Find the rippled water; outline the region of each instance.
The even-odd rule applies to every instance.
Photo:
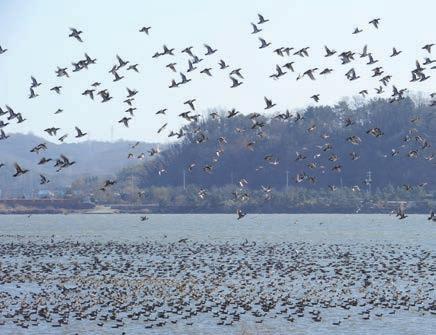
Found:
[[[124,241],[163,240],[173,241],[183,238],[199,241],[242,241],[246,239],[270,242],[291,241],[313,241],[346,242],[359,241],[363,242],[382,241],[417,244],[423,244],[436,248],[436,223],[429,223],[424,215],[411,215],[405,220],[400,221],[393,216],[385,215],[351,215],[321,214],[289,215],[285,214],[269,215],[249,215],[240,221],[236,220],[235,215],[222,215],[157,214],[149,215],[150,220],[141,223],[139,215],[34,215],[30,217],[18,215],[10,216],[0,216],[0,235],[7,235],[33,238],[38,237],[48,237],[54,234],[56,238],[80,239],[105,241],[110,240]]]
[[[242,220],[236,220],[235,215],[149,215],[149,221],[141,222],[138,215],[35,215],[30,217],[18,216],[0,216],[0,243],[18,242],[55,243],[64,241],[97,242],[115,241],[136,244],[144,242],[173,243],[185,238],[190,242],[218,244],[231,243],[241,243],[246,240],[260,244],[278,244],[286,242],[307,242],[317,248],[323,248],[324,244],[339,244],[352,248],[355,244],[357,251],[367,249],[374,245],[390,244],[406,250],[411,246],[418,246],[434,255],[436,251],[436,223],[428,222],[425,215],[411,215],[405,220],[400,221],[389,215],[249,215]],[[215,321],[206,315],[199,315],[191,327],[181,323],[156,329],[145,329],[134,324],[126,325],[123,329],[99,328],[93,322],[72,320],[69,325],[58,328],[52,328],[44,324],[26,329],[21,329],[9,323],[0,327],[0,334],[120,334],[124,331],[128,334],[308,334],[433,334],[436,327],[436,316],[412,311],[400,311],[395,315],[378,319],[362,320],[358,318],[350,320],[339,328],[328,322],[315,322],[304,320],[290,324],[281,319],[265,319],[262,324],[256,324],[253,317],[247,317],[232,326],[217,326]],[[0,284],[0,292],[19,293],[24,290],[28,292],[37,292],[42,288],[32,282],[21,284],[18,289],[12,284]],[[340,316],[334,310],[325,312],[324,319],[333,320]],[[18,263],[18,258],[11,261]],[[59,257],[58,262],[65,261]],[[134,259],[136,255],[128,255]]]

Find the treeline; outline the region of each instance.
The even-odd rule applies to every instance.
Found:
[[[396,187],[389,185],[381,189],[375,189],[369,193],[367,189],[361,189],[342,187],[335,189],[314,189],[292,186],[284,190],[268,189],[253,190],[243,189],[235,185],[228,185],[221,187],[201,188],[194,185],[189,185],[185,187],[174,187],[154,186],[143,189],[138,187],[134,184],[120,184],[104,191],[100,190],[102,180],[94,179],[81,181],[81,186],[77,184],[73,185],[75,189],[90,195],[93,202],[106,205],[114,204],[145,205],[154,205],[154,210],[164,212],[234,212],[237,208],[252,212],[290,213],[295,212],[369,212],[386,212],[398,206],[397,202],[401,201],[414,202],[410,207],[425,211],[435,207],[436,203],[432,194],[428,193],[425,187],[419,187],[409,190],[400,186]]]

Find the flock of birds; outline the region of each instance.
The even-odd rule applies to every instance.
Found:
[[[0,284],[2,288],[0,303],[0,328],[7,331],[10,326],[51,333],[50,329],[64,328],[68,332],[85,327],[91,333],[110,333],[116,329],[124,334],[145,331],[168,329],[182,333],[191,333],[191,327],[206,327],[218,333],[220,327],[242,327],[247,324],[254,324],[257,330],[274,329],[273,333],[288,333],[290,329],[309,328],[311,323],[322,323],[327,332],[358,327],[364,328],[373,320],[406,320],[435,315],[434,284],[435,274],[434,267],[435,255],[420,246],[392,244],[357,244],[350,245],[301,242],[268,243],[251,241],[222,243],[181,240],[177,241],[115,242],[60,240],[21,240],[18,235],[15,240],[7,239],[1,242]]]
[[[361,52],[346,50],[340,52],[324,45],[325,58],[337,57],[342,66],[346,66],[345,79],[351,81],[359,80],[360,76],[353,65],[359,59],[365,59],[376,84],[374,90],[376,95],[381,95],[390,88],[392,92],[389,98],[390,103],[396,103],[404,99],[408,88],[398,88],[391,83],[393,76],[386,72],[374,53],[365,45]],[[244,84],[244,72],[242,68],[232,68],[223,58],[218,61],[218,69],[209,66],[202,67],[202,62],[207,58],[218,53],[217,49],[208,44],[204,44],[204,53],[199,53],[191,46],[184,48],[179,54],[188,57],[186,71],[178,70],[181,66],[172,60],[165,66],[168,70],[179,75],[180,79],[172,79],[167,87],[174,89],[191,82],[190,74],[195,71],[206,77],[211,77],[215,71],[226,71],[230,82],[230,87],[234,89]],[[294,73],[297,80],[315,80],[321,76],[325,76],[337,70],[327,67],[322,69],[315,67],[296,72],[297,58],[310,57],[310,46],[299,48],[286,46],[272,47],[273,43],[259,36],[259,49],[269,50],[280,58],[286,59],[282,65],[277,64],[270,78],[277,80]],[[193,130],[189,137],[196,143],[200,144],[209,140],[207,134],[201,127],[201,115],[197,111],[195,98],[187,98],[183,104],[190,110],[177,115],[194,127],[182,127],[177,130],[167,130],[168,122],[164,121],[157,131],[157,135],[167,131],[168,137],[187,138],[186,128]],[[415,66],[411,71],[411,82],[423,82],[430,78],[429,70],[436,69],[436,61],[430,58],[434,44],[430,43],[421,47],[429,55],[422,61],[417,60]],[[419,149],[413,148],[407,152],[407,156],[412,159],[422,154],[426,160],[433,161],[434,153],[426,154],[432,146],[424,135],[412,131],[404,138],[404,142],[414,142],[419,145]],[[116,63],[107,72],[113,76],[113,82],[120,82],[131,72],[139,73],[139,65],[116,54]],[[57,66],[56,76],[68,78],[74,73],[86,70],[97,63],[97,59],[91,57],[85,52],[83,59],[72,62],[73,69]],[[4,130],[12,122],[22,123],[27,120],[23,116],[7,104],[4,110],[0,107],[0,116],[6,116],[6,120],[0,120],[0,140],[5,140],[9,137]],[[127,106],[124,115],[117,121],[128,128],[135,115],[135,97],[140,91],[127,87],[127,93],[123,101]],[[107,103],[114,98],[108,89],[102,87],[102,83],[96,81],[83,91],[82,95],[93,100],[99,95],[102,103]],[[42,165],[53,162],[57,173],[77,163],[63,154],[56,158],[41,158],[37,164]],[[260,137],[267,137],[264,129],[268,126],[260,113],[253,113],[247,116],[252,122],[251,129]],[[227,140],[223,137],[218,138],[219,147],[212,157],[212,163],[202,167],[203,172],[211,173],[223,152]],[[251,23],[252,28],[251,35],[260,35],[271,20],[258,13],[257,23]],[[275,118],[284,122],[292,121],[297,122],[304,119],[304,114],[287,112],[278,113]],[[155,52],[151,58],[171,58],[177,55],[174,48],[163,45],[162,49]],[[62,143],[69,135],[55,125],[44,130],[50,136],[56,137]],[[29,99],[37,99],[42,83],[32,76],[29,91]],[[231,118],[242,114],[234,108],[223,115],[213,112],[209,115],[212,119]],[[69,37],[80,43],[84,43],[84,31],[71,27]],[[244,202],[248,194],[243,190],[249,182],[245,179],[240,180],[241,191],[234,194],[235,198]],[[320,134],[326,143],[315,157],[320,157],[321,153],[332,150],[332,145],[328,142],[329,134]],[[314,178],[305,173],[300,173],[295,176],[296,184],[304,181],[315,182]],[[335,164],[331,170],[341,172],[342,165],[338,161],[338,155],[331,155],[329,160]],[[19,177],[30,171],[16,162],[14,177]],[[383,131],[376,126],[366,131],[369,136],[380,137],[384,135]],[[364,140],[355,134],[345,140],[356,147]],[[38,154],[47,150],[47,143],[42,143],[29,150]],[[276,107],[276,103],[270,98],[264,97],[266,111]],[[265,157],[266,164],[279,165],[279,158],[269,155]],[[380,29],[381,18],[374,18],[368,24],[374,29]],[[50,87],[50,91],[56,94],[63,94],[62,84]],[[106,180],[100,190],[105,191],[117,181]],[[86,137],[87,133],[75,126],[76,138]],[[398,57],[403,52],[394,46],[389,57]],[[265,193],[265,198],[270,200],[272,187],[267,186],[262,188]],[[168,109],[163,108],[155,112],[156,117],[165,117]],[[139,29],[139,33],[149,35],[152,27],[144,26]],[[357,123],[350,118],[345,118],[344,127],[351,127]],[[148,152],[150,156],[159,156],[160,150],[158,146]],[[316,134],[317,125],[313,124],[306,130],[310,134]],[[321,95],[317,93],[309,97],[317,104],[321,99]],[[50,183],[49,177],[41,174],[40,184]],[[396,215],[401,219],[405,218],[404,208],[399,208]],[[364,97],[370,94],[369,89],[363,89],[356,93]],[[200,198],[207,197],[207,191],[202,188],[197,192]],[[167,172],[167,167],[160,165],[158,171],[159,176]],[[240,207],[237,211],[238,219],[242,219],[246,214]],[[359,160],[359,154],[354,151],[349,154],[352,160]],[[129,151],[128,158],[145,158],[145,152],[136,157]],[[356,35],[362,33],[363,29],[355,28],[352,34]],[[197,163],[193,162],[187,168],[191,173]],[[306,159],[303,154],[297,153],[297,161]],[[254,141],[247,144],[247,149],[254,150]],[[399,149],[392,149],[391,156],[399,155]],[[8,50],[0,47],[0,54],[5,54]],[[316,163],[309,163],[309,168],[316,168]],[[357,184],[352,188],[355,192],[360,190]],[[329,185],[332,191],[336,190],[336,185]],[[431,93],[431,99],[436,98],[436,93]],[[430,106],[436,105],[436,100],[432,100]],[[55,114],[64,112],[60,107]],[[246,129],[236,129],[235,132],[242,132]],[[130,148],[132,149],[139,145],[139,141]],[[0,162],[0,167],[6,165]]]
[[[412,312],[421,315],[435,315],[434,284],[434,254],[420,247],[394,244],[348,245],[300,242],[290,243],[259,243],[255,242],[229,243],[193,242],[186,239],[167,243],[152,241],[143,243],[56,241],[27,241],[1,242],[0,255],[0,327],[13,323],[24,329],[35,327],[63,327],[86,321],[96,333],[113,328],[123,330],[134,328],[188,327],[202,321],[201,316],[212,316],[218,326],[231,326],[250,319],[260,326],[269,322],[285,323],[279,328],[289,330],[289,326],[314,322],[328,322],[331,327],[342,327],[360,321],[387,319],[396,314]],[[223,58],[218,61],[218,69],[201,65],[205,58],[217,54],[218,50],[206,43],[201,55],[189,46],[180,51],[188,58],[186,71],[180,72],[178,63],[170,62],[165,67],[181,78],[172,80],[167,87],[174,89],[191,82],[190,73],[197,71],[207,78],[214,75],[215,70],[226,71],[230,88],[235,89],[245,83],[243,68],[232,68]],[[325,58],[337,57],[342,65],[349,66],[344,76],[349,82],[361,78],[353,66],[357,58],[366,59],[377,85],[374,94],[382,94],[391,86],[391,104],[403,100],[407,89],[391,85],[392,75],[386,73],[374,54],[366,45],[360,53],[348,50],[340,52],[325,46]],[[285,46],[273,48],[271,42],[259,36],[259,49],[270,50],[287,61],[277,66],[270,76],[274,81],[295,73],[297,80],[315,80],[336,70],[332,68],[312,68],[296,73],[297,63],[290,58],[309,57],[311,47],[295,48]],[[192,126],[193,133],[186,134],[187,127],[167,131],[168,122],[164,122],[156,132],[180,139],[188,137],[199,145],[209,140],[200,123],[201,114],[197,113],[197,99],[187,98],[183,105],[189,110],[178,115]],[[139,73],[140,65],[116,55],[116,62],[108,72],[114,82],[120,82],[130,73]],[[12,122],[21,123],[27,121],[23,115],[8,105],[0,110],[0,135],[0,141],[9,138],[4,129]],[[408,151],[407,156],[412,159],[422,154],[430,162],[434,154],[426,154],[432,146],[423,134],[411,133],[403,142],[416,142],[420,148]],[[98,61],[86,54],[83,59],[73,62],[73,68],[57,67],[56,76],[68,78],[74,73],[87,70]],[[135,98],[140,91],[127,87],[125,114],[116,122],[128,128],[135,115]],[[99,96],[104,104],[115,98],[100,82],[93,82],[81,94],[92,101]],[[38,165],[52,164],[57,173],[80,163],[64,155],[55,158],[40,157]],[[411,70],[411,83],[429,79],[428,68],[435,60],[426,58]],[[261,114],[253,113],[247,116],[257,137],[266,137],[266,125]],[[224,151],[227,139],[219,137],[217,152],[213,154],[212,163],[200,168],[205,173],[211,173]],[[249,181],[242,177],[232,197],[243,202],[250,196],[246,190]],[[276,120],[299,123],[305,116],[287,111],[275,115]],[[251,23],[253,35],[261,34],[270,20],[259,14],[257,23]],[[70,134],[53,125],[43,131],[63,142]],[[43,84],[31,76],[29,99],[37,99]],[[152,58],[175,57],[175,49],[164,45]],[[224,115],[212,112],[211,119],[232,118],[242,114],[233,108]],[[82,44],[85,39],[83,31],[72,27],[69,37]],[[15,162],[13,178],[25,175],[30,170]],[[28,149],[36,155],[50,150],[46,142]],[[301,173],[295,176],[295,182],[315,182],[309,174]],[[328,134],[322,134],[325,144],[319,151],[326,152],[333,149]],[[379,127],[367,129],[367,136],[381,137],[385,134]],[[337,155],[331,155],[332,171],[341,172]],[[277,165],[281,162],[277,156],[266,155],[265,164]],[[118,182],[108,179],[101,185],[101,192],[107,191]],[[346,139],[354,147],[364,141],[356,134]],[[266,111],[277,106],[271,98],[264,97]],[[368,22],[372,29],[379,29],[382,20],[377,18]],[[75,138],[87,137],[87,132],[75,126]],[[262,186],[266,200],[271,200],[272,187]],[[400,220],[406,218],[405,207],[401,206],[396,213]],[[63,94],[62,84],[49,89],[55,94]],[[346,117],[343,127],[353,127],[355,120]],[[208,196],[207,189],[201,188],[197,195],[202,199]],[[237,208],[238,221],[247,215],[242,208]],[[138,31],[146,35],[151,34],[151,27],[145,26]],[[168,109],[156,110],[156,117],[165,117]],[[403,52],[393,47],[391,57],[398,57]],[[321,100],[321,95],[317,93],[310,97],[316,104]],[[49,177],[40,174],[41,184],[50,183]],[[158,147],[149,151],[150,156],[160,156]],[[427,44],[423,48],[430,56],[433,44]],[[315,134],[317,126],[312,124],[306,133]],[[129,151],[128,158],[145,158],[143,153],[137,156]],[[158,175],[166,173],[167,166],[159,166]],[[303,161],[307,158],[300,152],[295,160]],[[368,89],[357,92],[364,97],[370,94]],[[432,211],[428,220],[436,222],[436,214]],[[255,150],[254,142],[249,142],[246,149]],[[359,159],[358,153],[352,151],[351,160]],[[191,172],[196,168],[193,161],[187,168]],[[361,34],[363,29],[355,28],[353,35]],[[399,150],[393,149],[391,156],[399,155]],[[9,51],[0,46],[0,55]],[[148,220],[148,216],[141,216],[142,221]],[[353,186],[353,191],[359,191],[358,186]],[[337,188],[330,184],[331,192]],[[59,108],[54,114],[63,113]]]

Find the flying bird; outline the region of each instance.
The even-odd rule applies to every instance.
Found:
[[[262,24],[268,22],[269,20],[270,19],[265,19],[263,15],[259,14],[258,15],[258,24]]]
[[[47,177],[41,174],[40,175],[40,185],[43,185],[49,183],[50,181]]]
[[[31,88],[35,88],[41,85],[41,83],[37,81],[35,77],[31,76]]]
[[[77,133],[78,134],[74,137],[79,138],[86,136],[87,134],[88,133],[84,133],[80,130],[82,129],[79,129],[76,125],[75,129]]]
[[[270,42],[266,42],[264,39],[259,37],[259,42],[260,40],[261,44],[259,48],[260,49],[262,49],[267,47],[272,44]]]
[[[151,28],[152,27],[148,27],[144,26],[140,28],[139,32],[142,32],[148,35],[149,35],[149,32]]]
[[[427,44],[421,48],[425,50],[429,53],[431,53],[431,48],[436,44]]]
[[[256,24],[252,23],[251,24],[253,29],[252,34],[254,34],[258,33],[262,31],[262,29],[258,28]]]
[[[55,86],[53,87],[49,90],[56,92],[58,94],[62,93],[61,92],[61,90],[62,86]]]
[[[71,32],[69,35],[69,37],[73,37],[77,39],[79,42],[83,42],[82,38],[81,38],[80,34],[82,34],[82,31],[80,31],[75,28],[70,28]]]
[[[218,49],[214,49],[210,46],[206,44],[204,44],[205,49],[206,47],[206,52],[205,54],[206,56],[214,54],[217,50]]]
[[[18,163],[14,163],[14,167],[16,171],[16,172],[13,176],[13,177],[17,177],[23,175],[29,171],[29,170],[21,168],[19,164]]]
[[[245,217],[246,215],[247,214],[240,209],[237,209],[237,220],[239,220]]]
[[[273,107],[277,105],[273,103],[271,99],[269,99],[266,97],[264,97],[264,100],[266,104],[266,107],[263,109],[266,109],[264,110],[269,109]]]
[[[36,94],[34,90],[32,87],[28,90],[30,90],[29,99],[35,98],[39,96],[37,93]]]
[[[369,24],[372,24],[377,30],[381,19],[380,18],[376,18],[374,19],[370,21],[369,20]]]
[[[229,87],[234,88],[239,86],[243,83],[237,79],[233,77],[230,77],[230,78],[232,81],[232,85]]]
[[[195,111],[194,101],[195,103],[196,99],[195,99],[191,99],[184,102],[185,105],[189,105],[190,108],[194,111]]]
[[[316,102],[319,102],[320,98],[320,94],[316,94],[310,97]]]
[[[334,50],[329,49],[327,46],[324,46],[326,52],[325,57],[329,57],[334,55],[337,52]]]
[[[133,118],[129,117],[123,117],[122,119],[117,122],[119,123],[123,123],[125,127],[129,127],[128,122]]]

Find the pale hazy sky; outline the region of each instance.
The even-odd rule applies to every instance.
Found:
[[[436,1],[374,0],[273,0],[216,1],[194,0],[174,1],[164,0],[154,1],[132,0],[116,1],[106,0],[96,1],[82,0],[68,1],[46,0],[0,0],[0,45],[9,50],[0,57],[0,106],[10,105],[27,119],[23,124],[8,126],[6,132],[31,132],[47,137],[43,129],[56,126],[69,133],[71,142],[75,124],[88,132],[92,139],[110,139],[112,125],[115,138],[134,139],[149,141],[165,141],[167,133],[157,136],[156,131],[163,123],[168,122],[168,129],[176,130],[184,123],[177,115],[187,110],[182,101],[196,97],[198,109],[203,110],[216,107],[229,108],[235,107],[243,113],[262,112],[264,107],[263,97],[267,96],[277,103],[277,110],[301,108],[313,103],[309,97],[320,92],[322,104],[335,103],[343,97],[356,95],[361,89],[367,89],[374,97],[374,88],[379,85],[371,76],[372,67],[383,66],[386,73],[393,75],[393,83],[399,87],[408,87],[412,90],[428,92],[436,91],[434,78],[410,85],[409,80],[416,58],[421,60],[429,55],[421,48],[424,44],[435,42],[436,22],[433,17],[436,10]],[[180,77],[164,66],[176,61],[178,70],[186,73],[188,58],[178,52],[189,45],[195,46],[194,52],[204,59],[196,72],[188,74],[193,81],[179,88],[169,90],[168,86],[173,78],[179,81]],[[347,50],[360,51],[365,44],[379,61],[375,66],[366,65],[367,59],[358,59],[350,65],[341,65],[338,57],[324,58],[324,44],[340,52]],[[116,61],[116,53],[133,63],[139,63],[141,73],[127,72],[124,80],[114,83],[108,71]],[[139,90],[136,115],[129,129],[116,122],[124,116],[126,87]],[[94,102],[80,94],[95,81],[100,81],[111,93],[113,100],[102,105],[98,96]],[[241,67],[246,78],[243,85],[231,90],[227,71],[218,70],[217,62],[222,58],[233,68]],[[313,67],[335,69],[335,73],[312,82],[307,78],[299,81],[295,80],[297,74]],[[281,58],[271,51],[279,46],[290,46],[298,49],[310,45],[310,58],[296,56]],[[296,74],[287,75],[276,81],[267,77],[274,72],[276,63],[282,65],[290,60],[295,61]],[[97,65],[76,73],[71,72],[71,62],[82,59],[84,52],[97,59]],[[261,13],[271,21],[261,26],[263,32],[252,36],[250,22],[257,22],[257,13]],[[177,49],[176,57],[166,56],[156,60],[150,57],[164,45]],[[31,74],[44,84],[37,89],[39,98],[28,100]],[[68,37],[70,26],[83,30],[84,44]],[[351,83],[343,76],[352,66],[362,78]],[[57,78],[54,72],[58,66],[69,67],[70,78]],[[213,56],[204,56],[203,42],[219,49]],[[273,43],[270,48],[259,50],[258,35]],[[367,23],[376,16],[382,19],[379,30]],[[389,58],[393,45],[404,52],[394,59]],[[63,85],[63,91],[59,96],[48,90],[55,85]],[[205,67],[212,67],[213,78],[198,73]],[[143,25],[152,26],[149,36],[137,31]],[[167,116],[155,116],[154,112],[164,107],[168,108]],[[365,31],[357,36],[351,34],[356,26]],[[65,109],[63,114],[53,115],[58,108]],[[390,88],[384,96],[392,94]]]

